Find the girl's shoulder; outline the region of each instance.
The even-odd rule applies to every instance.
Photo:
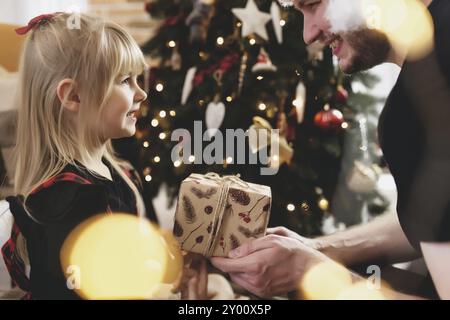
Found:
[[[36,223],[49,224],[61,222],[62,220],[67,219],[70,212],[76,212],[76,217],[71,213],[69,219],[75,218],[77,220],[82,217],[86,217],[98,212],[107,210],[108,205],[107,192],[103,186],[95,183],[89,177],[89,175],[69,165],[63,171],[44,182],[32,191],[25,201],[25,206],[23,197],[19,196],[7,198],[14,209],[13,214],[16,220],[28,221],[28,223]]]

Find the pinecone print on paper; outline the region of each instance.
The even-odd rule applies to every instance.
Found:
[[[177,237],[182,237],[184,232],[184,231],[181,225],[178,221],[179,220],[175,220],[173,230],[173,234]]]
[[[204,212],[208,215],[210,215],[213,211],[213,207],[211,206],[207,206],[204,208]]]
[[[255,237],[259,236],[259,235],[263,234],[265,229],[262,227],[258,228],[253,231],[252,231],[249,229],[242,226],[239,226],[238,229],[238,231],[246,237],[248,238]]]
[[[195,242],[191,249],[192,250],[193,250],[195,246],[202,243],[204,239],[205,238],[201,235],[202,236],[198,236],[195,240]]]
[[[263,207],[263,211],[259,214],[255,221],[258,221],[261,217],[261,216],[265,214],[266,215],[267,215],[269,210],[270,210],[271,203],[270,202],[268,203]]]
[[[192,204],[191,200],[186,196],[183,196],[182,200],[183,202],[183,207],[185,215],[186,222],[189,224],[191,224],[195,222],[196,220],[196,215],[194,207]]]
[[[245,191],[234,189],[230,189],[229,191],[230,197],[231,195],[232,200],[244,206],[245,206],[249,205],[250,201],[250,196]]]
[[[210,188],[205,192],[195,187],[193,187],[189,190],[198,198],[200,199],[204,198],[209,199],[212,198],[210,197],[217,193],[217,189],[213,188]]]
[[[238,248],[240,245],[240,243],[236,236],[234,234],[230,234],[229,238],[231,247],[232,250]]]

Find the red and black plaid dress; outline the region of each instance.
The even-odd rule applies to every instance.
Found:
[[[104,160],[105,164],[109,167],[113,181],[93,175],[82,166],[78,168],[72,165],[67,165],[61,173],[50,179],[34,190],[27,200],[27,205],[35,220],[30,217],[23,209],[23,197],[19,196],[7,198],[14,218],[14,224],[10,239],[2,248],[2,254],[14,284],[26,292],[25,298],[42,299],[78,299],[77,295],[66,287],[66,280],[61,267],[59,258],[61,245],[69,233],[79,224],[86,219],[96,214],[108,212],[122,212],[132,214],[137,214],[135,197],[132,191],[120,176],[108,162]],[[30,269],[29,278],[26,273],[23,261],[18,258],[16,251],[17,239],[21,233],[26,240]],[[131,178],[135,177],[131,171],[126,171]]]

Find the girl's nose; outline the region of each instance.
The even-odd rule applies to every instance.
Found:
[[[137,91],[135,95],[135,102],[142,102],[146,100],[147,98],[147,93],[138,86],[137,87]]]

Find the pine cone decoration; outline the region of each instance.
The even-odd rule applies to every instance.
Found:
[[[245,206],[249,205],[250,201],[250,197],[245,191],[234,189],[230,189],[229,193],[231,196],[232,200],[244,206]]]
[[[240,243],[236,236],[233,234],[232,233],[229,237],[232,250],[233,249],[235,249],[239,247],[240,245]]]
[[[196,220],[196,215],[195,210],[190,199],[188,197],[184,196],[183,197],[183,207],[187,223],[190,224],[194,223]]]
[[[175,219],[173,230],[173,234],[177,237],[182,237],[182,236],[184,232],[183,228],[182,227],[178,221],[176,220]]]

